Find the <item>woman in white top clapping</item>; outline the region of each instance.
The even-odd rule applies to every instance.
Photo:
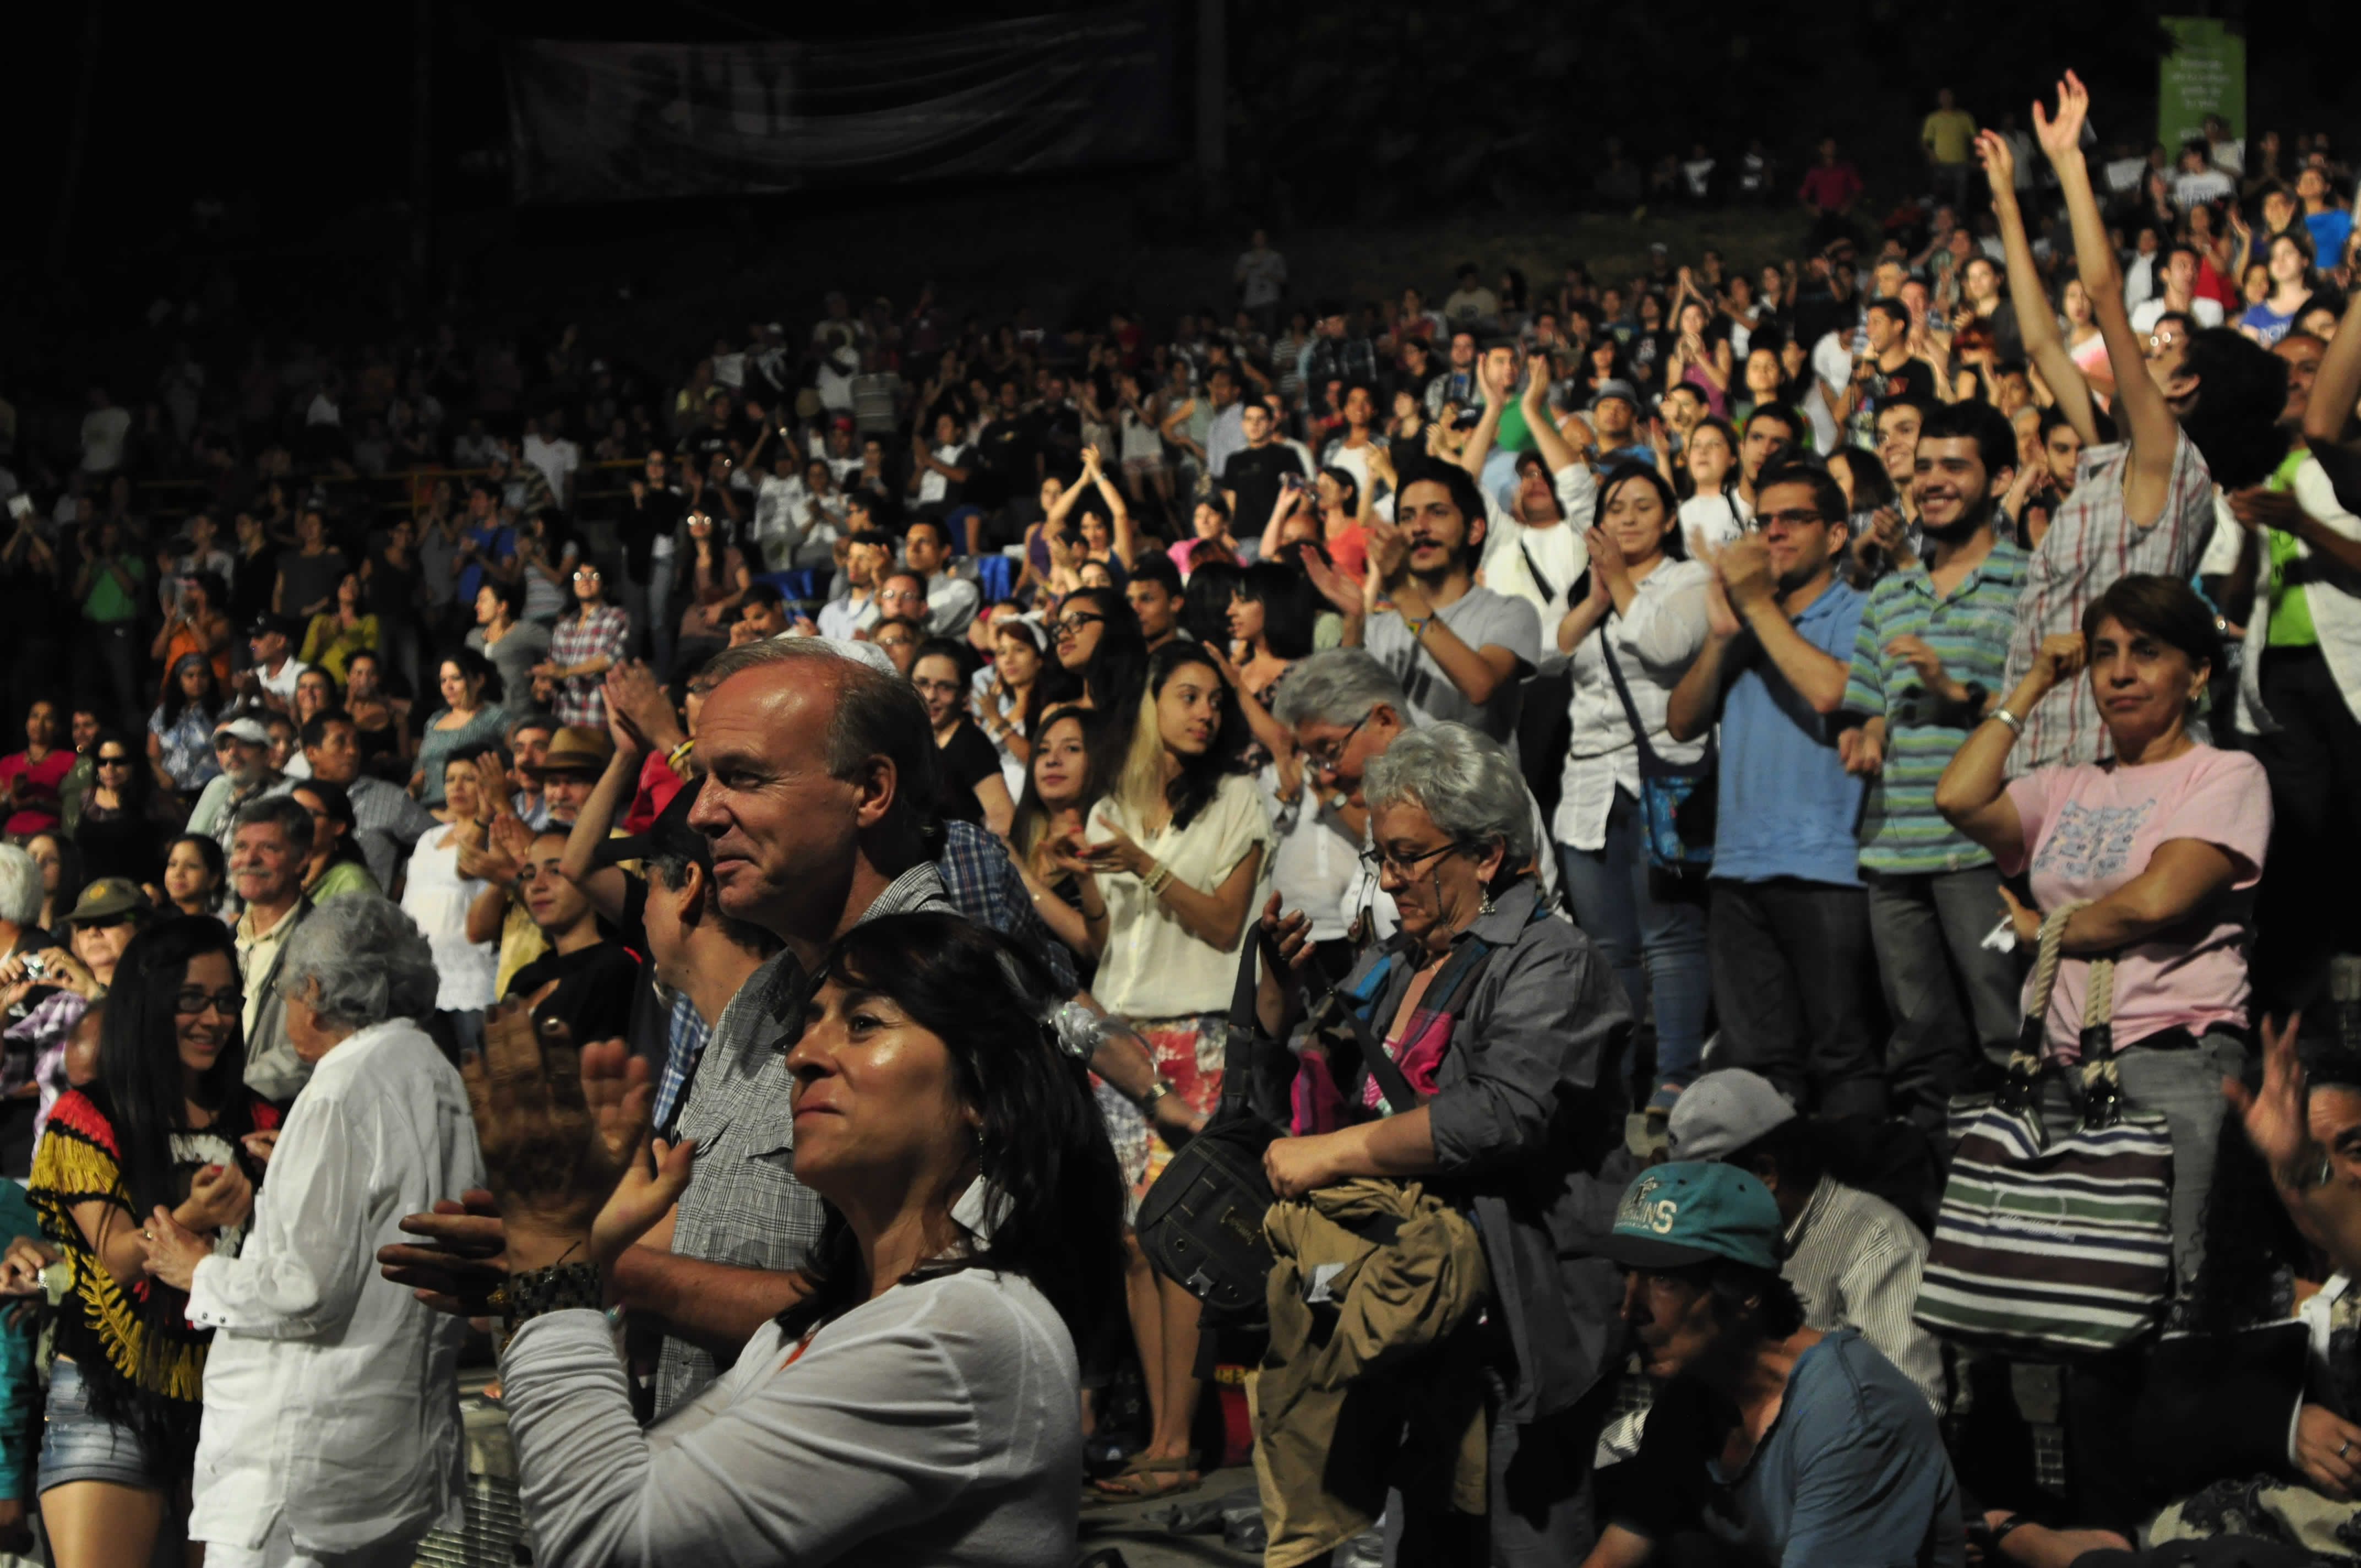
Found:
[[[1092,812],[1083,843],[1065,842],[1055,850],[1060,864],[1083,878],[1082,910],[1101,956],[1092,992],[1109,1014],[1123,1016],[1155,1058],[1160,1093],[1174,1093],[1197,1113],[1211,1113],[1220,1097],[1224,1027],[1246,922],[1266,893],[1272,829],[1256,782],[1235,767],[1248,738],[1231,684],[1200,644],[1178,641],[1156,650],[1113,790]],[[1135,1253],[1129,1306],[1147,1377],[1153,1428],[1148,1446],[1106,1487],[1120,1497],[1150,1497],[1193,1486],[1199,1478],[1187,1442],[1200,1390],[1194,1373],[1200,1304],[1179,1283],[1152,1276]],[[1151,1156],[1142,1193],[1170,1157],[1159,1147]]]
[[[1638,1017],[1653,992],[1657,1042],[1656,1090],[1647,1106],[1663,1114],[1698,1069],[1709,993],[1702,891],[1651,866],[1641,799],[1640,745],[1630,713],[1636,709],[1649,750],[1667,763],[1698,761],[1706,742],[1675,743],[1664,729],[1668,697],[1706,638],[1705,567],[1683,557],[1674,491],[1652,466],[1626,462],[1603,480],[1588,544],[1590,567],[1558,630],[1558,649],[1572,656],[1571,738],[1553,830],[1576,919],[1614,967]],[[1631,710],[1615,685],[1618,673],[1630,695]]]

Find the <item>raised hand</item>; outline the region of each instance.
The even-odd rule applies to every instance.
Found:
[[[464,1061],[461,1068],[495,1204],[505,1226],[508,1262],[511,1267],[541,1266],[543,1251],[590,1242],[595,1223],[638,1149],[640,1134],[626,1140],[619,1135],[620,1104],[593,1106],[586,1091],[583,1056],[562,1024],[537,1021],[522,1003],[496,1004],[486,1015],[484,1051]],[[633,1060],[636,1092],[632,1113],[643,1130],[653,1098],[644,1060]],[[609,1056],[626,1054],[620,1041],[594,1047],[593,1077],[609,1071]]]
[[[2052,688],[2070,681],[2082,669],[2087,658],[2086,645],[2080,632],[2061,632],[2046,635],[2037,651],[2030,673],[2043,677],[2048,686]]]
[[[405,1216],[398,1224],[404,1233],[427,1238],[423,1245],[395,1243],[380,1248],[377,1255],[384,1278],[412,1289],[418,1299],[435,1310],[457,1316],[482,1316],[489,1310],[487,1298],[506,1277],[504,1229],[489,1190],[471,1188],[458,1201],[438,1201],[430,1212]]]
[[[2037,98],[2032,105],[2031,116],[2038,144],[2054,163],[2079,151],[2081,133],[2088,116],[2089,93],[2078,75],[2070,70],[2057,84],[2058,106],[2053,117]]]
[[[2014,176],[2015,172],[2014,151],[2005,138],[1994,130],[1983,129],[1977,133],[1974,143],[1975,150],[1984,170],[1994,205],[2015,202]]]

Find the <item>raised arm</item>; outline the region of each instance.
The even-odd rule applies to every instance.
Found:
[[[2070,71],[2059,84],[2059,109],[2054,119],[2037,100],[2031,110],[2037,135],[2056,172],[2071,222],[2079,272],[2118,379],[2114,410],[2131,444],[2131,466],[2125,478],[2125,516],[2133,525],[2145,528],[2159,520],[2168,496],[2179,430],[2174,412],[2151,378],[2136,371],[2146,359],[2145,347],[2129,323],[2121,272],[2106,233],[2080,141],[2089,105],[2088,92]]]
[[[2314,448],[2345,444],[2361,401],[2361,289],[2347,297],[2344,316],[2321,361],[2308,405],[2303,428],[2306,440]]]
[[[1113,482],[1104,466],[1102,458],[1095,445],[1084,448],[1084,459],[1089,476],[1110,510],[1112,546],[1117,558],[1127,571],[1135,556],[1137,546],[1136,528],[1121,487]]]

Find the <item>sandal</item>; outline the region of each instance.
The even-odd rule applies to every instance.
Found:
[[[1191,1493],[1202,1486],[1202,1476],[1197,1473],[1198,1454],[1192,1453],[1166,1459],[1148,1459],[1137,1455],[1121,1472],[1093,1483],[1086,1490],[1085,1506],[1113,1506],[1159,1499]]]

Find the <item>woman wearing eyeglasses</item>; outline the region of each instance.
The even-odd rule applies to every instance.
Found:
[[[1140,1108],[1173,1093],[1199,1113],[1210,1113],[1220,1095],[1225,1021],[1238,968],[1238,945],[1268,880],[1272,831],[1259,790],[1235,764],[1248,738],[1229,681],[1200,644],[1176,641],[1152,654],[1113,790],[1093,811],[1080,842],[1069,835],[1052,850],[1059,864],[1081,879],[1080,905],[1098,962],[1093,992],[1109,1014],[1125,1017],[1153,1055],[1159,1078]],[[1127,1471],[1106,1485],[1118,1497],[1153,1497],[1194,1486],[1199,1479],[1188,1441],[1200,1389],[1194,1372],[1200,1305],[1178,1282],[1153,1277],[1135,1253],[1130,1303],[1154,1420],[1150,1442]],[[1142,1194],[1170,1157],[1159,1147],[1133,1177]]]
[[[1613,1058],[1631,1018],[1609,966],[1584,934],[1550,914],[1529,871],[1538,845],[1519,768],[1498,743],[1460,724],[1445,723],[1400,734],[1363,774],[1378,875],[1400,912],[1399,934],[1365,955],[1340,990],[1424,1102],[1388,1106],[1367,1075],[1307,1064],[1296,1084],[1297,1135],[1270,1144],[1264,1165],[1278,1196],[1293,1199],[1356,1177],[1421,1179],[1476,1219],[1493,1286],[1487,1313],[1468,1332],[1487,1370],[1490,1496],[1514,1497],[1507,1469],[1553,1478],[1521,1504],[1492,1512],[1492,1561],[1579,1562],[1590,1545],[1587,1472],[1596,1424],[1565,1418],[1591,1389],[1615,1347],[1619,1272],[1587,1250],[1620,1196],[1598,1172],[1622,1141],[1622,1102]],[[1271,901],[1263,922],[1290,964],[1280,975],[1285,1015],[1301,1015],[1304,999],[1298,974],[1311,954],[1308,920]],[[1436,1519],[1410,1500],[1402,1560],[1484,1560],[1484,1552],[1445,1551]]]
[[[552,633],[549,661],[535,667],[534,674],[547,674],[556,681],[555,711],[563,725],[603,729],[606,724],[603,674],[624,656],[630,634],[630,617],[622,607],[607,601],[604,576],[598,566],[586,563],[577,567],[571,579],[572,602]],[[668,653],[670,639],[666,636],[662,652]]]
[[[57,1568],[108,1568],[149,1563],[162,1537],[181,1540],[210,1332],[189,1323],[187,1296],[146,1277],[145,1220],[159,1206],[225,1256],[237,1253],[279,1117],[245,1089],[239,973],[230,931],[215,919],[178,916],[143,931],[125,950],[102,1026],[95,1081],[59,1096],[36,1157],[30,1190],[50,1255],[66,1265],[72,1283],[55,1320],[56,1344],[38,1475],[43,1515]],[[22,1295],[37,1288],[40,1260],[19,1245],[0,1269],[0,1287]]]

